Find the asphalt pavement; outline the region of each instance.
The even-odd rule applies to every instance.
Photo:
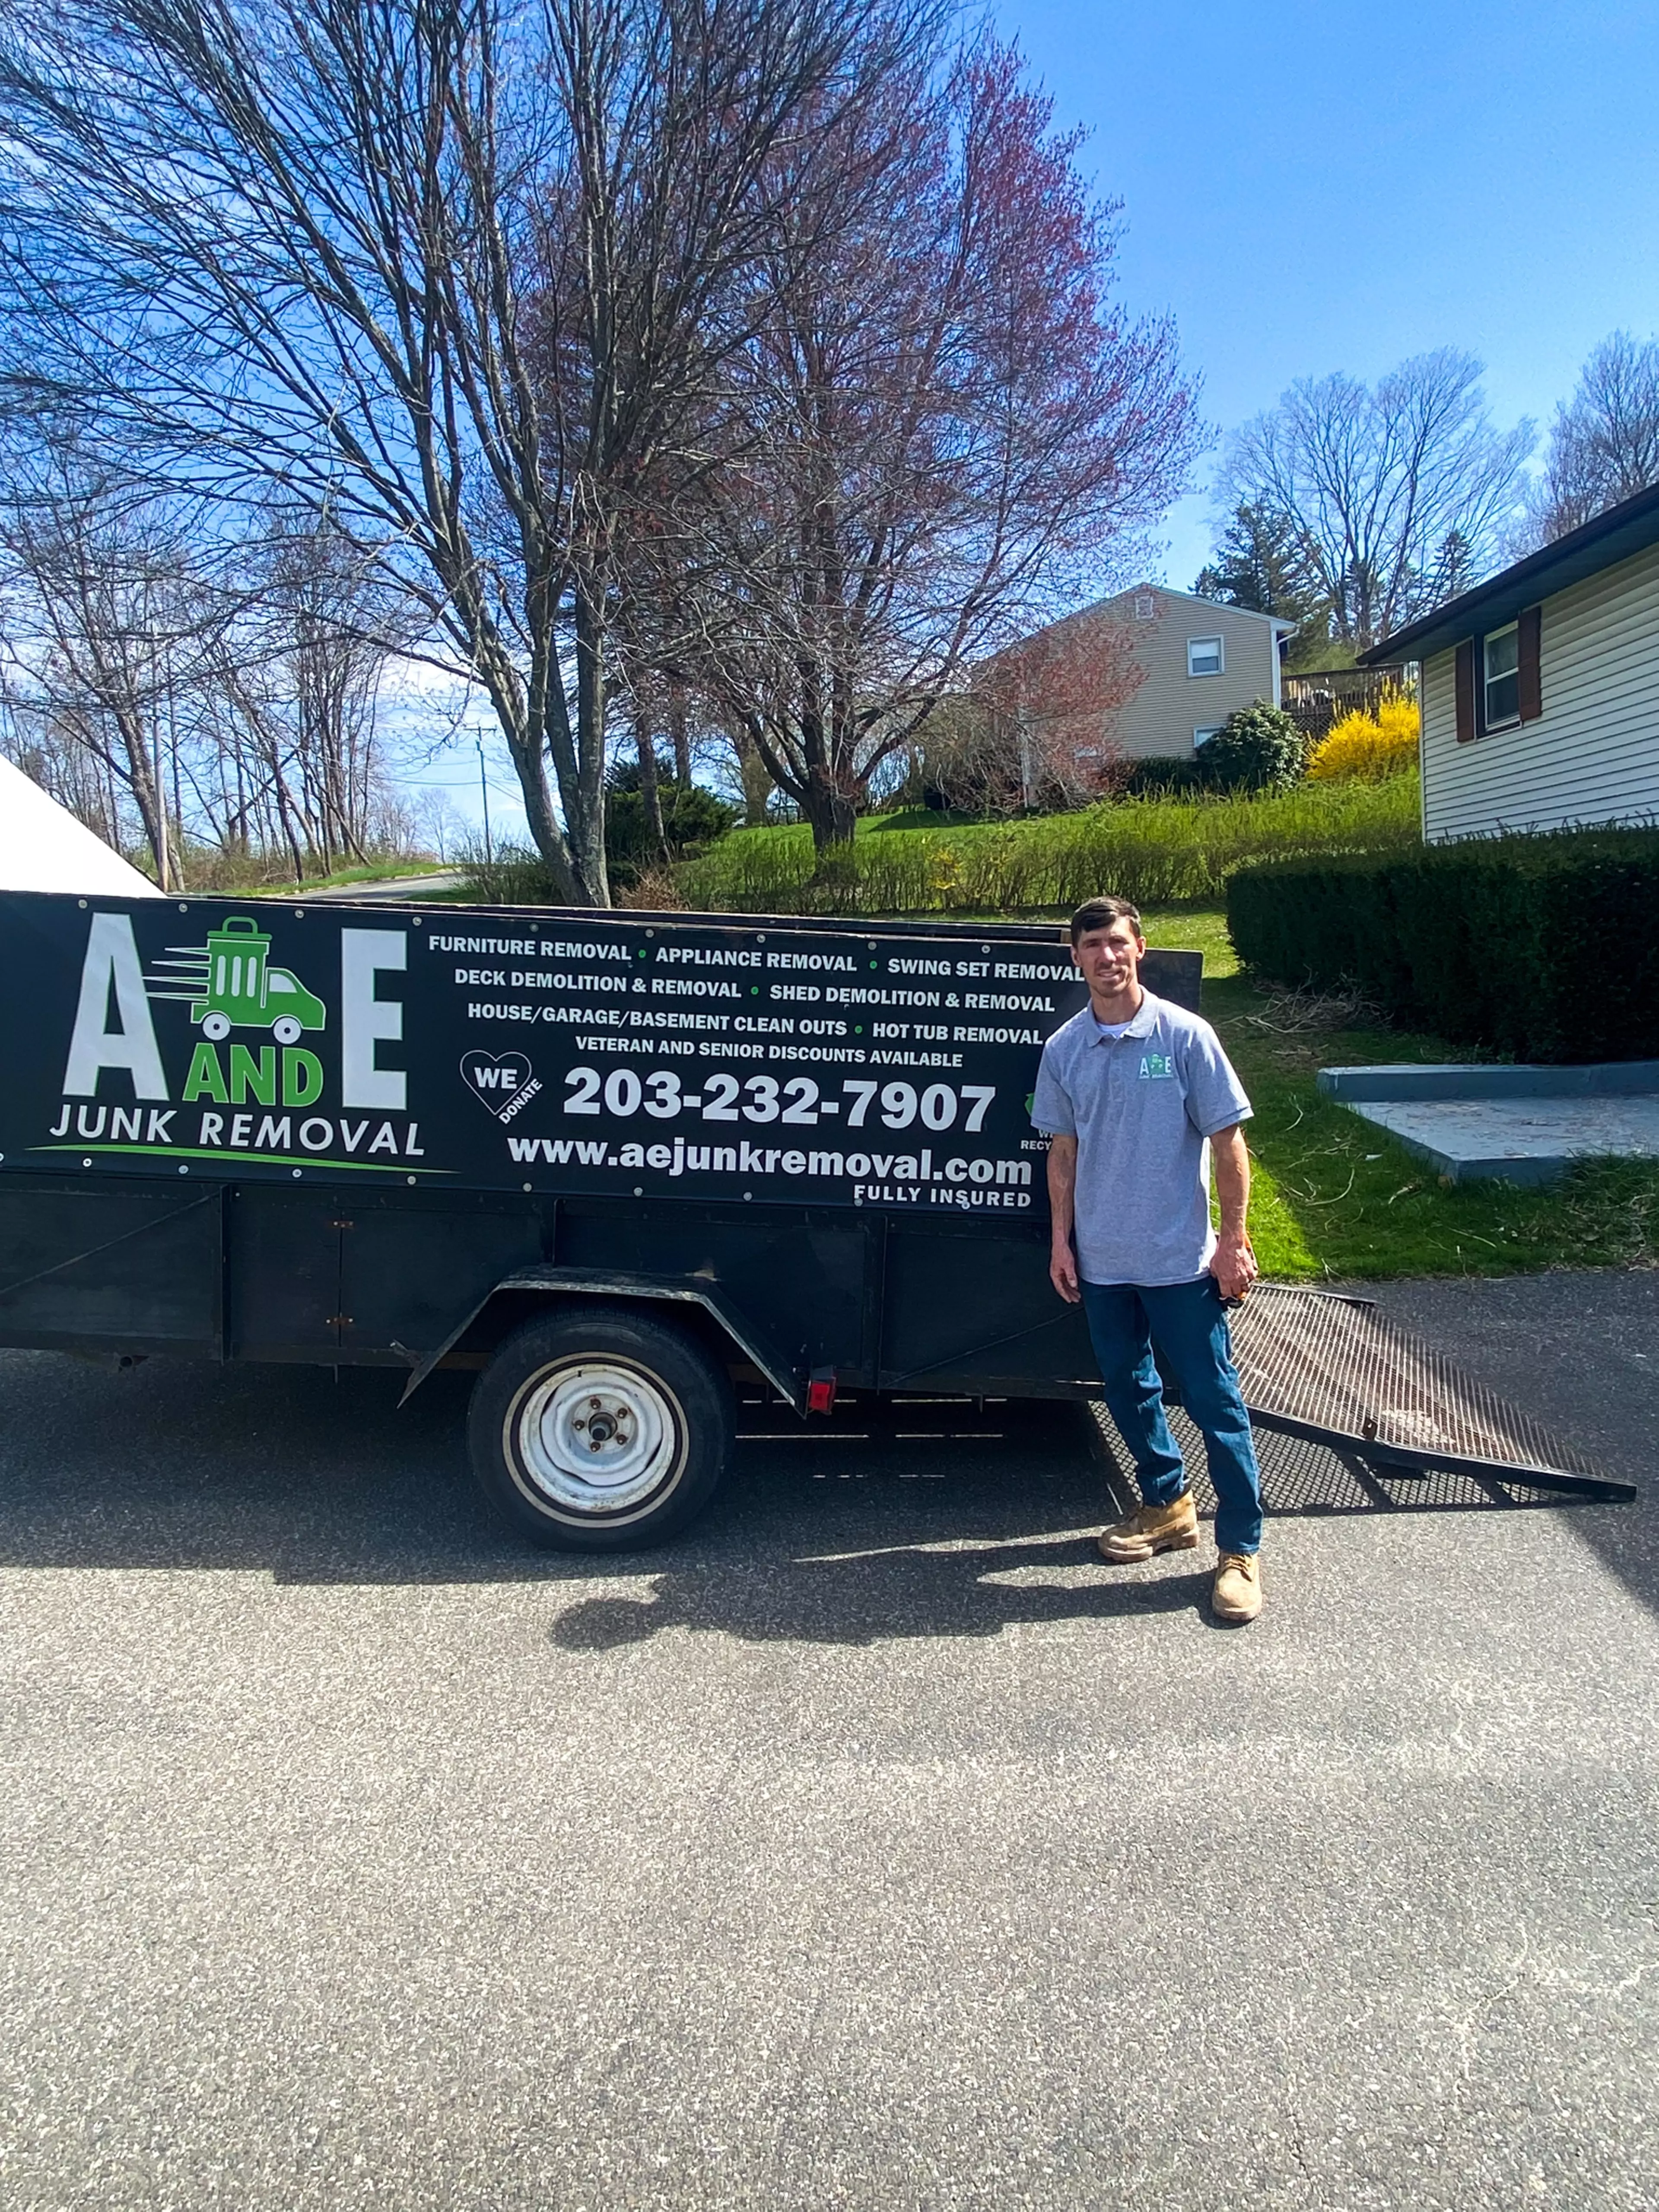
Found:
[[[368,880],[305,891],[305,902],[415,905],[439,892],[450,893],[465,882],[465,871],[452,868],[429,871],[407,877]]]
[[[1092,1553],[1104,1482],[1073,1413],[934,1408],[802,1442],[763,1411],[716,1510],[672,1550],[600,1564],[527,1554],[491,1524],[462,1470],[463,1384],[443,1376],[401,1414],[391,1375],[147,1365],[120,1374],[12,1352],[0,1356],[0,2200],[9,2208],[1650,2208],[1659,2197],[1659,1867],[1656,1867],[1659,1553],[1649,1506],[1505,1506],[1468,1484],[1368,1492],[1310,1447],[1271,1446],[1266,1613],[1244,1632],[1209,1624],[1204,1553],[1113,1571]],[[1383,1303],[1621,1472],[1650,1481],[1656,1277],[1392,1287]]]

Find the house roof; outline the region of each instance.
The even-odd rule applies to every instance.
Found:
[[[1407,658],[1423,659],[1452,647],[1466,638],[1503,626],[1530,606],[1659,542],[1659,484],[1638,493],[1392,635],[1358,659],[1361,666]]]
[[[1144,582],[1114,594],[1080,611],[1088,612],[1131,600],[1138,595],[1152,592],[1200,608],[1224,607],[1230,616],[1263,620],[1279,631],[1291,632],[1298,626],[1294,622],[1224,601],[1219,601],[1163,584]]]
[[[993,665],[1009,652],[1030,644],[1033,641],[1115,609],[1129,607],[1137,596],[1151,593],[1199,609],[1225,613],[1228,617],[1260,620],[1268,624],[1274,635],[1292,633],[1298,625],[1286,619],[1182,591],[1164,584],[1143,581],[1126,589],[1109,595],[1057,617],[1008,646],[986,656],[984,665]]]

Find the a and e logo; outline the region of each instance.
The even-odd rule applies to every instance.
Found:
[[[1138,1076],[1142,1080],[1172,1079],[1175,1073],[1172,1055],[1147,1053],[1141,1057]]]
[[[125,1072],[138,1101],[168,1101],[170,1095],[131,918],[118,912],[100,912],[92,916],[64,1085],[66,1097],[94,1098],[105,1070]],[[228,999],[210,972],[212,946],[263,947],[270,941],[250,922],[227,925],[189,963],[201,971],[193,988],[162,990],[158,996],[185,999],[207,1041],[194,1051],[183,1095],[187,1103],[206,1096],[222,1103],[228,1097],[215,1048],[236,1022],[253,1019],[268,1027],[282,1048],[287,1104],[309,1104],[322,1091],[322,1068],[313,1054],[296,1049],[302,1031],[325,1027],[325,1007],[289,972],[244,954],[234,965],[260,979],[259,1006],[252,1017],[240,1001],[231,977]],[[406,1111],[406,1074],[376,1064],[377,1042],[403,1038],[403,1005],[379,997],[378,975],[407,968],[407,939],[403,932],[343,927],[340,931],[340,1102],[344,1108]],[[232,1069],[260,1099],[276,1084],[275,1048],[264,1048],[258,1057],[232,1045]],[[121,1025],[108,1025],[112,994]]]

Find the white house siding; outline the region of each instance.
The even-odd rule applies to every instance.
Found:
[[[1121,630],[1141,679],[1124,707],[1102,716],[1101,745],[1130,758],[1192,757],[1196,728],[1218,726],[1234,710],[1261,700],[1279,702],[1279,666],[1273,620],[1255,613],[1157,586],[1140,586],[1067,618],[1067,624],[1103,624]],[[1187,648],[1188,638],[1218,635],[1224,638],[1224,672],[1218,676],[1188,676]],[[1151,597],[1156,611],[1149,622],[1136,618],[1136,601]]]
[[[1237,708],[1279,697],[1273,624],[1259,614],[1172,592],[1154,589],[1157,618],[1150,624],[1133,620],[1135,594],[1125,594],[1115,605],[1128,621],[1135,661],[1145,674],[1137,690],[1115,719],[1112,735],[1122,752],[1132,757],[1191,756],[1195,727],[1218,726]],[[1191,678],[1188,672],[1188,639],[1215,634],[1224,638],[1223,674]]]
[[[1541,602],[1540,667],[1542,714],[1528,723],[1459,745],[1455,730],[1455,652],[1437,654],[1422,668],[1425,835],[1431,842],[1507,830],[1540,830],[1659,817],[1659,548],[1655,546]]]

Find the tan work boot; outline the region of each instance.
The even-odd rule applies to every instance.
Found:
[[[1190,1492],[1168,1504],[1143,1504],[1127,1517],[1102,1532],[1097,1540],[1099,1551],[1107,1560],[1118,1563],[1144,1560],[1162,1551],[1195,1548],[1199,1540],[1197,1510]]]
[[[1261,1612],[1262,1601],[1260,1562],[1257,1554],[1220,1553],[1212,1589],[1212,1609],[1217,1620],[1231,1624],[1243,1624],[1253,1620]]]

